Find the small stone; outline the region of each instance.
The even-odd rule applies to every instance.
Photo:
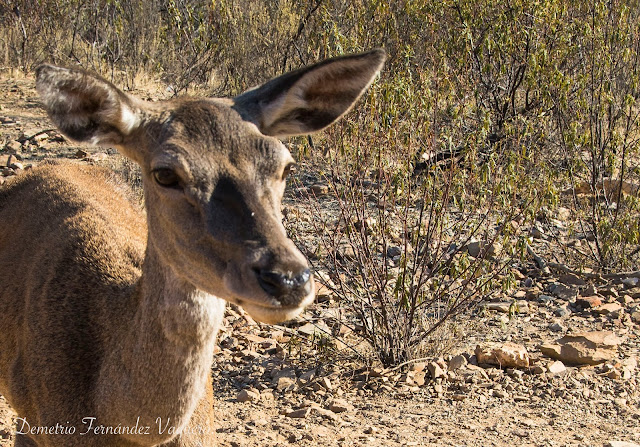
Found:
[[[286,413],[286,416],[290,418],[306,418],[309,414],[311,410],[310,406],[305,408],[303,408],[295,410],[290,411]]]
[[[355,251],[353,247],[349,244],[344,244],[340,246],[338,250],[338,254],[341,259],[350,260],[354,260],[356,257]]]
[[[333,390],[333,386],[329,378],[328,377],[324,377],[320,379],[320,383],[324,389],[328,390],[326,391],[331,391]]]
[[[372,426],[368,426],[364,431],[365,434],[375,434],[379,432],[379,429],[376,427]]]
[[[297,329],[299,333],[309,336],[325,336],[332,333],[330,329],[325,322],[321,320],[315,323],[308,323],[302,326]]]
[[[329,190],[327,185],[321,184],[315,184],[311,186],[310,185],[309,190],[313,195],[318,196],[324,195],[328,193]]]
[[[389,246],[387,249],[387,256],[391,258],[393,258],[402,254],[402,248],[398,246]]]
[[[279,391],[283,391],[294,388],[296,382],[294,378],[288,377],[279,377],[276,382],[276,389]]]
[[[5,146],[5,150],[6,150],[10,152],[17,152],[21,151],[22,147],[21,143],[17,141],[13,140],[8,142]]]
[[[543,374],[547,372],[547,368],[541,365],[535,365],[531,370],[533,373],[538,375]]]
[[[414,374],[413,380],[417,386],[424,386],[425,382],[426,374],[424,371],[422,371]]]
[[[426,363],[424,362],[415,362],[410,365],[410,371],[420,372],[424,371],[426,367]]]
[[[602,305],[602,301],[600,297],[596,296],[581,296],[576,298],[576,304],[586,309],[587,308],[594,308],[599,306]]]
[[[630,277],[622,280],[622,283],[626,289],[629,289],[637,287],[640,282],[640,278],[634,277]]]
[[[468,362],[465,356],[463,355],[456,355],[449,361],[448,365],[448,369],[451,371],[455,371],[466,365]]]
[[[558,207],[555,212],[556,218],[562,221],[566,221],[571,219],[572,214],[571,210],[565,207]]]
[[[74,157],[80,159],[88,158],[89,154],[87,151],[79,149],[75,154]]]
[[[557,308],[554,310],[554,315],[561,318],[569,316],[571,313],[571,312],[566,306],[562,306]]]
[[[548,366],[548,372],[552,374],[558,374],[562,373],[566,371],[565,365],[559,360],[552,363]]]
[[[498,389],[494,389],[491,394],[492,394],[493,397],[501,398],[505,398],[508,397],[508,393],[504,390]]]
[[[597,290],[595,286],[590,284],[591,285],[588,285],[584,288],[580,290],[579,294],[582,296],[593,296],[597,294]]]
[[[446,376],[445,375],[445,373],[443,369],[435,362],[431,362],[427,365],[427,369],[428,369],[431,376],[434,380],[440,377]]]
[[[553,332],[564,332],[566,331],[566,327],[565,327],[561,324],[559,322],[555,322],[549,325],[549,329]]]
[[[344,400],[340,399],[334,399],[329,406],[329,410],[330,410],[335,413],[340,413],[353,411],[354,407],[350,404]]]
[[[260,395],[256,392],[250,390],[246,390],[246,389],[239,392],[236,398],[237,402],[245,402],[256,401],[260,399]]]
[[[538,302],[545,304],[552,302],[555,299],[552,297],[547,295],[541,294],[540,294],[537,299]]]
[[[556,283],[549,286],[549,291],[555,296],[566,301],[570,301],[574,299],[578,296],[578,289],[575,287],[568,286],[564,284],[560,283]]]
[[[587,283],[581,278],[574,274],[566,274],[559,277],[558,280],[562,283],[569,286],[585,286]]]

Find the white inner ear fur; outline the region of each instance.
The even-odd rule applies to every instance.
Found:
[[[130,107],[124,104],[121,104],[121,132],[126,135],[130,134],[131,132],[139,126],[140,122],[140,118],[139,113],[134,112]]]

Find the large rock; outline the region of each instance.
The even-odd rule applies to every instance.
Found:
[[[617,353],[617,346],[623,341],[612,332],[608,331],[594,331],[596,332],[580,333],[565,336],[552,343],[541,345],[539,349],[545,355],[554,359],[559,360],[566,364],[579,365],[594,365],[613,359]]]
[[[605,447],[640,447],[640,445],[639,445],[635,443],[623,441],[608,441],[605,445]]]
[[[530,363],[529,355],[525,347],[511,342],[504,342],[506,343],[482,347],[478,345],[475,350],[476,359],[479,364],[489,364],[509,368],[528,368]]]

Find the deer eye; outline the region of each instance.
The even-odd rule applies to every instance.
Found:
[[[160,168],[153,171],[153,176],[156,182],[161,186],[169,188],[180,188],[180,177],[172,170],[168,168]]]
[[[289,164],[285,166],[282,177],[282,180],[285,180],[291,173],[295,172],[296,168],[296,164],[294,163],[289,163]]]

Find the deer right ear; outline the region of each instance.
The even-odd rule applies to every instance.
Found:
[[[332,123],[349,110],[370,84],[383,65],[386,56],[384,50],[378,49],[364,53],[334,58],[278,77],[255,89],[248,91],[234,99],[234,107],[245,119],[254,123],[264,135],[287,136],[311,133],[322,129]]]
[[[140,126],[140,111],[134,104],[134,99],[103,79],[80,70],[68,69],[45,64],[36,68],[36,88],[51,119],[62,132],[71,139],[96,145],[110,145],[121,146],[125,141],[126,137]]]

